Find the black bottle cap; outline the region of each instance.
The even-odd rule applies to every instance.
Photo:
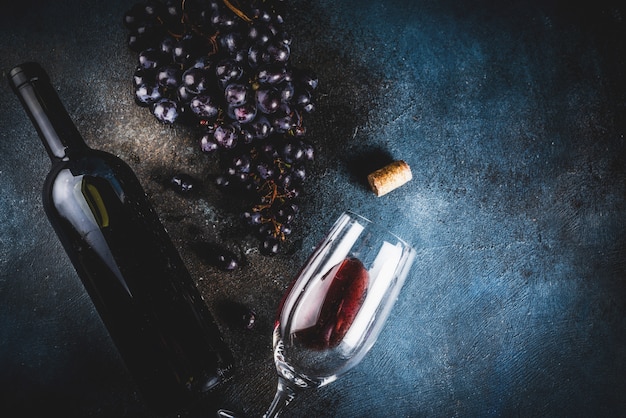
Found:
[[[36,62],[26,62],[15,67],[9,72],[8,79],[13,89],[19,89],[23,84],[42,79],[49,81],[48,76],[44,69]]]

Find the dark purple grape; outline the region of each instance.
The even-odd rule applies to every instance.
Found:
[[[176,121],[179,116],[179,108],[177,102],[167,98],[163,98],[153,104],[152,113],[160,122],[168,124],[172,124]]]
[[[303,160],[306,156],[304,147],[302,142],[298,140],[294,140],[292,141],[288,141],[285,143],[280,151],[283,158],[286,162],[291,163],[299,162]]]
[[[218,307],[218,313],[221,319],[230,327],[234,329],[251,330],[255,327],[257,315],[253,310],[242,304],[233,302],[221,302]]]
[[[214,136],[215,142],[221,147],[226,149],[230,149],[234,148],[237,144],[238,135],[236,130],[233,125],[228,124],[219,126],[215,129]]]
[[[282,83],[277,87],[280,92],[281,96],[281,101],[287,103],[291,102],[293,99],[295,95],[295,88],[293,82],[289,81],[288,82],[284,82]]]
[[[254,136],[252,132],[248,129],[247,125],[243,126],[242,126],[240,134],[241,139],[243,144],[251,144],[254,140]]]
[[[306,177],[306,168],[304,164],[298,164],[292,168],[292,174],[293,178],[296,182],[301,183],[305,181]]]
[[[292,128],[296,126],[298,114],[294,111],[286,104],[282,103],[279,107],[279,110],[273,115],[272,126],[275,132],[280,133],[285,133],[292,129]]]
[[[239,188],[239,189],[244,190],[248,189],[248,186],[250,182],[250,178],[247,173],[244,173],[235,172],[231,173],[228,174],[231,174],[231,179],[232,179],[238,184]]]
[[[295,79],[298,83],[300,83],[304,86],[311,91],[316,89],[318,85],[318,77],[313,71],[309,70],[301,70],[297,72]]]
[[[257,226],[261,224],[263,219],[263,217],[260,211],[246,211],[242,213],[242,217],[246,224],[250,226]]]
[[[195,95],[191,93],[186,89],[184,85],[180,84],[178,88],[177,89],[177,96],[180,103],[186,104],[190,102],[195,96]]]
[[[294,81],[293,78],[293,69],[287,67],[286,70],[284,80],[286,82],[292,83]],[[295,86],[294,87],[295,89]]]
[[[160,68],[157,72],[156,78],[158,86],[165,89],[170,89],[174,90],[177,89],[180,83],[180,79],[181,73],[178,67],[173,65],[167,65]]]
[[[163,14],[164,18],[171,22],[180,23],[183,13],[180,0],[165,0],[165,9]]]
[[[234,61],[243,68],[245,73],[247,60],[248,53],[248,49],[247,48],[245,49],[239,49],[233,54],[231,56]]]
[[[256,92],[256,99],[258,110],[266,114],[271,114],[275,112],[280,108],[281,102],[281,95],[279,91],[274,88],[269,87],[267,88],[259,88]]]
[[[166,62],[162,53],[158,50],[154,48],[149,48],[140,52],[138,58],[140,68],[148,70],[158,68]]]
[[[302,143],[302,147],[304,151],[305,156],[305,160],[309,161],[313,161],[314,159],[314,148],[312,144],[308,142],[304,141]]]
[[[252,45],[248,50],[247,58],[248,64],[251,68],[256,68],[261,65],[269,63],[269,56],[260,46],[256,45]]]
[[[200,147],[203,152],[210,153],[215,151],[219,149],[219,146],[215,140],[214,135],[213,133],[206,133],[201,137],[200,142]]]
[[[157,39],[157,36],[161,34],[156,23],[150,20],[143,20],[137,24],[137,25],[134,29],[134,33],[138,36],[143,38],[147,41],[153,41]]]
[[[243,70],[239,64],[235,61],[231,59],[225,59],[227,60],[222,60],[216,64],[215,70],[215,74],[220,84],[223,88],[230,83],[239,80],[243,74]]]
[[[244,329],[250,330],[254,328],[256,321],[256,313],[252,310],[249,309],[247,310],[241,314],[240,321],[243,326]]]
[[[262,158],[264,158],[271,161],[279,157],[279,154],[276,148],[275,144],[274,144],[270,142],[264,142],[259,146],[258,150]]]
[[[281,223],[291,223],[294,219],[296,214],[298,213],[299,209],[297,205],[293,203],[287,203],[280,206],[276,211],[275,216],[277,220]]]
[[[144,37],[135,32],[132,32],[128,34],[127,39],[127,44],[130,49],[134,51],[140,51],[146,48],[148,44],[148,43]]]
[[[184,72],[182,75],[182,84],[190,93],[195,94],[199,94],[204,92],[208,89],[209,85],[209,73],[205,70],[201,68],[196,67],[192,67]]]
[[[217,102],[213,98],[213,97],[207,94],[201,94],[196,96],[190,101],[189,106],[191,110],[198,118],[207,120],[211,120],[216,118],[219,112],[219,108]]]
[[[303,106],[302,105],[302,110],[307,113],[311,113],[315,111],[315,104],[312,102],[311,102],[307,104]]]
[[[270,165],[268,162],[260,161],[256,167],[256,171],[260,178],[264,180],[268,180],[273,178],[275,174],[275,170],[273,165]]]
[[[298,125],[295,126],[291,128],[289,132],[293,137],[299,138],[303,138],[306,134],[306,127]]]
[[[191,58],[191,52],[188,45],[181,41],[177,41],[172,50],[172,58],[176,63],[183,64]]]
[[[146,0],[144,4],[144,13],[147,19],[155,19],[159,15],[163,8],[163,6],[161,2],[157,0]]]
[[[248,32],[248,39],[253,43],[259,46],[262,46],[266,44],[272,39],[272,35],[267,26],[263,25],[256,24],[251,26]]]
[[[260,140],[265,139],[270,135],[271,129],[271,124],[265,116],[257,114],[257,118],[255,119],[245,127],[251,135],[252,139],[256,140]]]
[[[280,252],[281,244],[280,240],[276,237],[272,235],[263,238],[261,245],[260,250],[263,255],[271,256],[275,256]]]
[[[294,99],[295,104],[298,108],[303,109],[308,105],[311,103],[311,95],[309,91],[305,90],[301,90],[296,92]]]
[[[203,261],[224,271],[231,271],[236,269],[239,264],[238,257],[233,252],[222,246],[214,243],[201,242],[194,245],[196,252]]]
[[[263,9],[258,8],[254,10],[254,16],[257,21],[262,22],[268,24],[273,21],[272,20],[272,16],[268,11]]]
[[[123,22],[125,26],[129,29],[134,29],[145,19],[144,12],[142,5],[138,3],[134,5],[130,9],[126,11],[123,17]]]
[[[200,53],[194,44],[194,40],[190,38],[179,40],[175,45],[172,50],[172,56],[174,63],[185,64],[193,60],[200,55]]]
[[[144,20],[138,23],[129,34],[127,40],[129,48],[134,51],[139,53],[144,50],[158,43],[158,39],[163,35],[154,22]]]
[[[174,47],[176,46],[176,41],[172,36],[166,35],[161,41],[159,45],[159,50],[164,54],[167,56],[172,56]]]
[[[275,40],[279,42],[288,46],[290,46],[292,42],[292,38],[291,38],[290,34],[285,31],[282,31],[275,36]]]
[[[237,18],[234,14],[219,10],[215,10],[211,17],[211,23],[215,26],[223,30],[234,30],[237,26],[238,23]]]
[[[153,71],[144,69],[140,67],[136,69],[133,75],[133,84],[135,89],[144,84],[153,84],[155,79],[155,75]]]
[[[273,64],[271,65],[266,65],[259,69],[256,77],[258,82],[265,84],[272,84],[272,85],[281,83],[285,79],[286,71],[285,67],[283,65]]]
[[[280,233],[286,236],[291,234],[292,232],[292,228],[290,224],[288,224],[284,223],[280,225]]]
[[[222,175],[221,175],[216,178],[215,183],[218,188],[222,190],[228,190],[231,186],[230,176]]]
[[[272,62],[285,63],[289,60],[290,54],[290,48],[287,44],[280,42],[272,41],[267,46],[267,51]]]
[[[248,95],[249,89],[246,85],[239,83],[229,83],[225,88],[224,92],[226,103],[233,106],[240,106],[246,104],[248,100]]]
[[[230,55],[233,56],[242,48],[244,44],[244,40],[241,34],[237,32],[230,32],[225,34],[220,37],[220,47]]]
[[[257,107],[254,103],[250,103],[240,106],[229,106],[228,110],[227,112],[230,118],[242,124],[246,124],[251,122],[255,119],[257,112]]]
[[[236,259],[232,256],[225,253],[221,253],[217,255],[215,262],[216,266],[221,269],[226,271],[230,271],[235,269],[238,267],[238,263]]]
[[[198,68],[203,69],[208,71],[212,66],[214,62],[211,57],[205,56],[201,56],[196,59],[190,67],[191,68]]]
[[[286,196],[290,199],[296,199],[300,194],[300,188],[296,186],[292,186],[287,188],[286,187],[285,192]]]
[[[241,307],[237,313],[233,312],[233,316],[230,322],[234,327],[239,328],[246,330],[251,330],[255,327],[256,319],[256,314],[253,310],[243,307]]]
[[[238,172],[245,173],[249,173],[250,171],[250,166],[251,162],[250,157],[246,154],[242,154],[244,153],[241,154],[234,157],[232,163],[232,167]]]
[[[289,189],[292,185],[293,179],[290,173],[286,172],[280,174],[279,175],[276,179],[276,183],[281,187],[284,189]]]
[[[179,173],[172,176],[170,180],[170,185],[174,191],[180,194],[185,195],[191,194],[196,188],[197,180],[191,176],[183,173]]]
[[[159,90],[156,85],[144,83],[135,88],[135,102],[141,106],[147,106],[152,104],[156,102],[161,98],[161,94]]]

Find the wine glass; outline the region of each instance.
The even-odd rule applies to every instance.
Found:
[[[277,417],[284,407],[303,389],[320,387],[332,382],[356,365],[374,344],[391,309],[398,296],[415,256],[415,250],[403,240],[363,217],[351,212],[344,212],[338,219],[307,261],[281,302],[273,334],[274,358],[278,376],[278,382],[276,394],[264,418]]]

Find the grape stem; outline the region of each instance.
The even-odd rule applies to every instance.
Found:
[[[197,33],[210,43],[213,50],[207,54],[210,56],[218,52],[217,38],[219,35],[219,31],[217,31],[211,35],[205,33],[199,30],[197,26],[192,24],[193,23],[188,23],[189,18],[187,13],[185,9],[186,5],[186,0],[181,0],[181,15],[180,22],[184,27],[188,27],[193,32]],[[167,29],[167,33],[169,34],[177,40],[182,39],[185,31],[183,29],[183,33],[174,33],[171,29]],[[165,23],[161,17],[157,17],[158,22],[163,25]]]
[[[274,181],[269,180],[269,181],[264,182],[260,189],[267,187],[271,189],[263,196],[263,200],[269,203],[255,205],[252,209],[253,211],[260,212],[271,207],[276,199],[279,198],[283,199],[285,196],[278,194],[278,188]],[[273,230],[273,236],[280,239],[281,241],[285,241],[285,236],[281,231],[281,227],[279,222],[274,219],[270,218],[263,218],[262,222],[271,222]]]
[[[234,13],[243,20],[249,23],[253,20],[246,15],[239,9],[232,4],[229,0],[222,0],[225,5]]]

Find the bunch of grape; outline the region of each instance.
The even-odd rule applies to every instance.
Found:
[[[129,31],[128,46],[138,54],[138,65],[133,77],[136,104],[149,108],[158,121],[166,124],[183,123],[197,126],[199,147],[205,153],[219,152],[223,164],[216,185],[225,191],[244,193],[247,202],[241,217],[259,236],[261,253],[268,255],[276,255],[292,229],[293,221],[298,211],[297,199],[306,176],[306,163],[313,159],[314,147],[305,137],[304,116],[315,110],[314,93],[318,83],[316,75],[310,70],[296,68],[289,63],[291,39],[285,29],[280,0],[249,0],[245,3],[234,0],[148,0],[134,5],[124,16],[124,23]]]

